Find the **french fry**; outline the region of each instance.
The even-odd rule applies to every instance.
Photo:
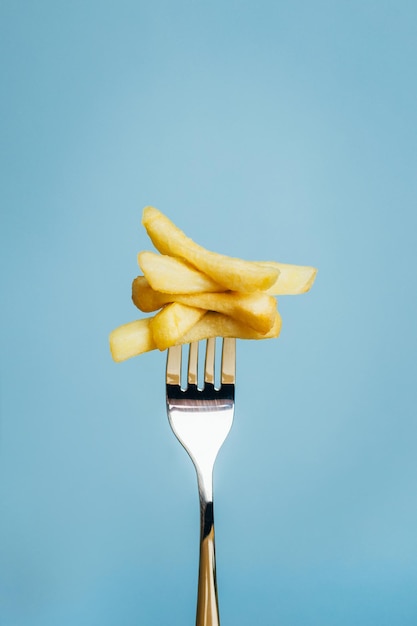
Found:
[[[203,318],[184,335],[181,338],[179,343],[185,344],[204,339],[218,337],[225,337],[245,339],[254,339],[258,340],[278,337],[281,329],[281,318],[277,310],[275,313],[275,319],[272,327],[267,333],[262,334],[234,319],[220,313],[208,311]]]
[[[261,334],[239,322],[222,314],[214,312],[208,312],[184,335],[179,339],[178,344],[185,344],[213,337],[233,337],[243,339],[253,339],[258,340],[278,337],[281,327],[281,319],[277,311],[273,327],[265,334]],[[121,362],[133,357],[157,348],[152,336],[151,323],[153,318],[144,318],[123,325],[113,330],[110,336],[110,345],[113,358],[116,362]]]
[[[180,293],[187,294],[191,293],[224,291],[225,289],[206,275],[177,258],[146,251],[138,254],[138,260],[140,267],[155,290],[165,293]],[[314,282],[318,270],[314,267],[280,263],[272,261],[268,262],[260,261],[256,264],[261,266],[276,267],[279,272],[278,277],[273,285],[263,292],[273,296],[282,295],[295,295],[304,293],[310,290]]]
[[[305,293],[311,289],[317,274],[317,269],[313,267],[288,264],[273,262],[259,262],[260,265],[266,265],[276,267],[280,273],[275,283],[265,291],[266,294],[278,296],[279,295],[295,295]]]
[[[156,349],[156,345],[153,338],[149,322],[151,318],[144,318],[142,319],[133,321],[115,328],[110,334],[109,340],[110,344],[110,349],[113,360],[117,362],[121,362],[130,358],[149,351]]]
[[[245,294],[236,292],[181,294],[171,294],[158,292],[152,289],[144,276],[138,276],[132,283],[132,299],[134,303],[141,311],[148,312],[158,310],[168,303],[177,302],[192,307],[219,312],[240,321],[261,333],[265,333],[269,331],[275,322],[276,299],[261,292]]]
[[[206,310],[193,307],[189,307],[179,303],[173,303],[166,306],[164,309],[151,319],[150,324],[153,339],[158,349],[162,351],[173,345],[176,345],[184,334],[185,334],[206,314]]]
[[[170,303],[174,302],[176,297],[181,297],[181,294],[170,294],[161,292],[153,289],[146,278],[143,276],[137,276],[132,283],[132,300],[136,307],[140,310],[147,313],[155,311]]]
[[[152,288],[160,292],[177,293],[216,292],[225,290],[210,277],[177,258],[159,254],[149,251],[144,251],[138,254],[138,263],[145,276]]]
[[[199,245],[189,238],[164,215],[154,207],[144,207],[142,222],[156,248],[163,254],[181,258],[202,271],[228,290],[246,292],[261,291],[267,289],[276,282],[279,272],[278,268],[238,259],[210,251]]]

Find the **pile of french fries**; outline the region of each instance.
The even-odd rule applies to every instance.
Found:
[[[113,359],[118,362],[155,349],[165,350],[171,346],[213,337],[232,337],[244,339],[264,339],[278,337],[282,325],[275,296],[305,293],[312,287],[317,271],[314,267],[292,265],[275,262],[253,262],[222,255],[208,250],[197,244],[156,208],[148,206],[144,208],[142,222],[157,252],[143,251],[138,254],[138,263],[143,274],[134,279],[132,287],[132,299],[137,308],[146,313],[158,311],[154,316],[143,318],[123,325],[110,332],[110,348]]]

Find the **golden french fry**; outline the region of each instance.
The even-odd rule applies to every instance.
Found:
[[[151,319],[150,326],[154,342],[160,351],[164,350],[173,345],[177,344],[182,336],[200,320],[206,312],[202,309],[191,307],[178,303],[173,303],[167,305],[164,309]]]
[[[228,289],[233,291],[250,292],[267,289],[276,281],[279,271],[276,267],[272,267],[238,259],[210,251],[197,244],[178,228],[164,215],[154,207],[144,207],[142,222],[156,248],[163,254],[181,258],[185,260],[212,278],[218,283]]]
[[[220,313],[208,311],[203,318],[184,335],[180,339],[178,343],[185,344],[204,339],[218,337],[225,337],[245,339],[254,339],[258,340],[278,337],[281,329],[281,318],[277,310],[275,313],[275,319],[272,328],[265,334],[259,333],[241,322]]]
[[[222,291],[223,288],[211,278],[183,261],[179,259],[165,255],[158,254],[150,251],[144,251],[138,254],[138,263],[145,276],[152,288],[160,292],[179,293],[214,292]]]
[[[139,276],[132,283],[132,300],[139,309],[145,312],[155,311],[169,303],[176,302],[197,308],[219,312],[234,318],[262,333],[268,332],[275,322],[276,299],[261,292],[256,292],[247,294],[235,292],[183,294],[170,294],[158,292],[151,288],[145,277]]]
[[[259,262],[260,265],[266,265],[276,267],[280,273],[275,283],[264,292],[270,295],[295,295],[304,293],[310,290],[314,282],[318,270],[314,267],[294,265],[275,262]]]
[[[174,301],[175,296],[179,296],[182,294],[169,294],[154,290],[144,276],[137,276],[132,283],[132,300],[137,308],[144,312],[151,312],[156,311],[165,305]]]
[[[156,349],[156,345],[153,338],[149,322],[151,318],[143,318],[145,319],[136,320],[118,327],[111,332],[109,338],[111,355],[114,361],[120,362],[143,353]]]
[[[220,313],[208,312],[184,335],[178,340],[177,344],[185,344],[213,337],[233,337],[243,339],[254,339],[258,340],[278,337],[281,327],[281,319],[277,311],[273,327],[265,334],[261,334],[239,322]],[[112,356],[115,361],[120,362],[157,348],[152,336],[151,326],[152,318],[145,318],[128,323],[113,330],[110,336],[110,344]]]

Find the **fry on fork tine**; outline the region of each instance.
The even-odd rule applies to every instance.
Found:
[[[219,616],[216,577],[213,504],[213,468],[218,453],[231,428],[234,414],[235,366],[235,339],[223,338],[220,385],[215,387],[215,339],[208,339],[206,345],[204,372],[204,386],[200,390],[198,386],[198,342],[190,343],[186,388],[181,388],[182,354],[181,345],[168,349],[166,375],[166,396],[168,417],[172,430],[191,458],[196,469],[200,502],[200,555],[196,626],[220,626]]]

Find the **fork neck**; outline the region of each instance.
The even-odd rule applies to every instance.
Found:
[[[196,468],[198,484],[199,495],[201,504],[207,504],[213,502],[213,472],[214,462],[206,464],[208,465],[205,467],[200,463]]]
[[[213,503],[212,501],[204,502],[200,499],[201,519],[201,540],[213,534],[214,530],[214,516]]]

